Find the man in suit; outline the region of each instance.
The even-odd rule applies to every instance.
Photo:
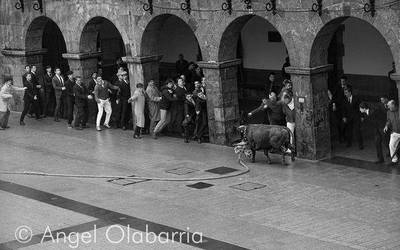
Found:
[[[386,115],[384,111],[383,113],[383,110],[379,108],[371,108],[367,103],[363,102],[362,101],[359,106],[361,114],[365,114],[365,119],[363,117],[362,119],[363,123],[366,120],[366,121],[370,122],[374,131],[375,143],[377,156],[378,160],[375,163],[379,164],[384,162],[384,159],[382,147],[382,143],[384,136],[384,130],[386,119]]]
[[[46,71],[43,75],[42,80],[42,86],[44,91],[42,111],[43,116],[46,117],[48,112],[50,108],[51,100],[54,96],[54,89],[52,83],[52,78],[54,77],[51,66],[46,66]]]
[[[30,73],[31,73],[31,69],[30,65],[26,65],[24,69],[25,69],[25,71],[23,75],[22,76],[22,82],[24,83],[26,80],[26,75]]]
[[[40,118],[39,112],[37,107],[38,101],[38,94],[37,90],[34,86],[31,73],[26,74],[26,79],[24,82],[25,91],[23,99],[24,101],[24,106],[23,111],[20,118],[20,125],[23,126],[25,125],[24,120],[25,116],[29,111],[31,107],[36,115],[36,119]]]
[[[56,104],[54,115],[54,119],[56,122],[60,122],[59,121],[61,106],[64,102],[65,96],[65,92],[66,88],[65,85],[64,80],[61,74],[61,69],[58,67],[56,67],[55,70],[55,75],[52,80],[52,84],[55,92]]]
[[[344,91],[344,95],[345,97],[343,105],[343,115],[344,131],[346,143],[347,148],[352,146],[353,133],[355,131],[360,150],[364,148],[363,144],[363,140],[361,132],[361,115],[359,105],[360,107],[360,101],[355,95],[354,97],[352,89],[349,85]]]
[[[121,110],[119,120],[120,124],[119,124],[122,129],[125,130],[128,128],[130,117],[131,119],[132,109],[132,105],[128,103],[128,99],[131,97],[131,93],[130,84],[128,80],[128,75],[126,71],[120,71],[117,73],[118,79],[117,83],[116,81],[116,86],[118,86],[120,90],[119,95],[119,101],[121,105]]]
[[[36,108],[37,108],[39,113],[42,114],[42,106],[40,105],[42,101],[42,86],[39,80],[39,77],[37,73],[37,68],[35,65],[31,65],[30,67],[30,71],[32,76],[32,82],[34,86],[35,90],[38,94],[38,101],[37,99],[38,104]],[[31,106],[31,108],[29,114],[30,117],[33,117],[34,111]]]
[[[89,100],[93,99],[92,95],[89,94],[87,87],[83,84],[82,85],[82,80],[80,76],[75,77],[76,83],[73,87],[73,93],[74,93],[76,109],[77,109],[76,116],[74,124],[75,129],[80,130],[87,127],[86,122],[87,124],[88,118],[88,100]]]
[[[68,71],[67,74],[67,78],[68,78],[65,82],[65,86],[66,90],[65,91],[65,95],[67,107],[67,114],[68,128],[72,128],[73,115],[75,98],[74,96],[74,92],[73,88],[75,84],[75,80],[73,76],[73,72],[72,71]]]

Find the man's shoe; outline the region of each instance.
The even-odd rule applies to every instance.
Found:
[[[158,139],[157,133],[153,133],[153,137],[152,135],[153,139]]]
[[[124,126],[123,125],[122,130],[126,131],[124,130],[127,130],[126,126]]]
[[[68,124],[68,128],[71,129],[72,127],[72,125],[70,124]]]
[[[110,125],[106,124],[104,124],[104,128],[105,127],[109,129],[111,129]]]
[[[197,141],[200,145],[202,143],[201,139],[199,139],[201,138],[197,139]]]
[[[184,142],[187,143],[189,143],[189,140],[185,138]]]
[[[364,149],[364,146],[363,145],[359,145],[359,149],[362,150]]]
[[[85,124],[85,125],[82,126],[82,128],[90,128],[90,126],[89,126]]]
[[[74,128],[77,130],[83,130],[83,127],[81,126],[77,127]]]
[[[0,130],[5,130],[5,128],[1,127],[0,126]]]
[[[55,118],[54,120],[55,122],[59,122],[61,121],[57,118]]]
[[[8,129],[10,128],[10,126],[6,126],[3,128]]]
[[[20,121],[20,125],[22,126],[26,126],[25,125],[24,121]]]
[[[102,131],[101,127],[99,126],[97,126],[96,129],[98,131]]]
[[[391,161],[385,164],[387,166],[393,166],[398,164],[398,162],[393,162]]]

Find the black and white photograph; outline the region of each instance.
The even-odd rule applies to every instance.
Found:
[[[28,249],[35,250],[121,250],[125,249],[152,250],[349,250],[353,249],[400,250],[400,0],[0,0],[0,250]]]

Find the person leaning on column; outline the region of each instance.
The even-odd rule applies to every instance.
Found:
[[[390,128],[391,131],[389,145],[390,154],[391,158],[391,162],[387,165],[392,165],[397,164],[399,159],[398,156],[398,151],[397,149],[399,145],[400,139],[400,124],[399,113],[398,108],[394,100],[392,100],[388,102],[388,106],[389,110],[387,112],[387,122],[383,132],[387,132]]]

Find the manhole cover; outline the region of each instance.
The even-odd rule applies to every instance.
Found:
[[[215,185],[207,183],[201,182],[197,182],[199,183],[190,184],[192,185],[187,185],[187,187],[189,187],[197,189],[203,189],[208,188],[213,186]]]
[[[176,168],[168,170],[165,172],[177,175],[184,175],[195,172],[196,172],[200,170],[184,167],[178,167],[180,168]]]
[[[222,175],[230,173],[237,171],[238,171],[237,169],[226,167],[222,166],[224,167],[219,167],[207,170],[206,171],[206,172],[215,173],[213,174],[218,174]]]
[[[115,179],[111,179],[106,181],[111,183],[122,186],[125,186],[130,185],[147,181],[150,181],[147,179],[138,179],[121,178],[117,178]],[[131,177],[135,177],[135,175],[131,175],[133,176],[128,176]]]
[[[231,188],[238,189],[244,191],[249,191],[257,189],[260,189],[266,187],[266,185],[260,184],[258,183],[247,182],[239,184],[231,186],[230,186]]]

